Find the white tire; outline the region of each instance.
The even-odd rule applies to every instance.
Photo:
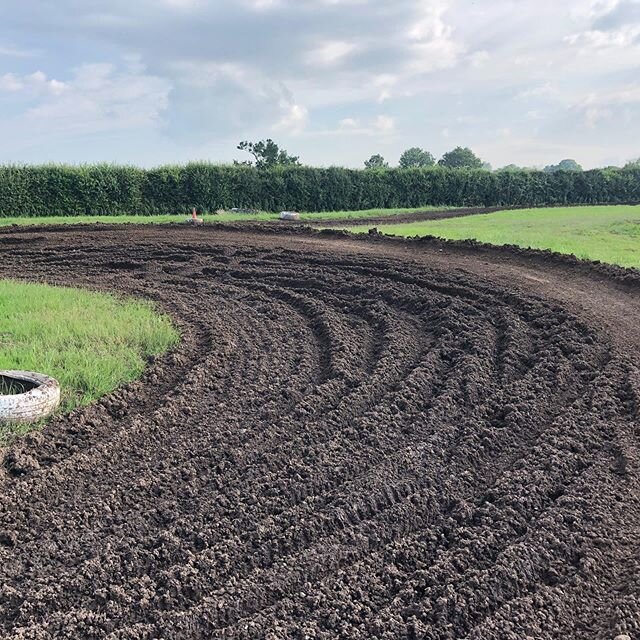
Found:
[[[27,390],[22,393],[7,395],[3,395],[0,389],[0,423],[28,423],[35,422],[48,416],[57,408],[60,402],[60,385],[55,379],[41,374],[23,371],[0,371],[0,382],[4,379],[9,382],[13,381],[24,385]]]

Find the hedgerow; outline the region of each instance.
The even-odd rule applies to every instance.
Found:
[[[221,208],[242,207],[272,211],[291,209],[308,211],[354,210],[375,208],[418,207],[423,205],[474,206],[533,206],[623,203],[640,201],[640,168],[610,168],[579,172],[504,171],[495,172],[437,167],[403,169],[357,170],[338,168],[280,167],[264,171],[245,166],[194,163],[181,166],[164,166],[152,169],[109,165],[75,166],[57,165],[0,167],[0,217],[16,216],[83,215],[141,215],[186,213],[194,206],[204,213]]]

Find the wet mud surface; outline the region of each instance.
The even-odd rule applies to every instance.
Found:
[[[100,227],[0,231],[0,276],[81,286],[148,297],[172,314],[184,337],[177,350],[151,363],[144,377],[90,407],[58,419],[0,452],[0,638],[87,638],[132,639],[257,638],[511,639],[640,637],[640,327],[640,285],[630,274],[461,245],[407,243],[306,232],[279,234],[235,229]]]

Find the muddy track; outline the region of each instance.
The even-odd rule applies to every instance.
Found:
[[[58,419],[4,451],[0,483],[0,638],[206,639],[211,638],[425,638],[434,639],[613,638],[619,634],[640,635],[640,423],[640,286],[633,274],[529,254],[434,242],[411,243],[305,232],[273,234],[252,229],[104,227],[0,231],[0,276],[84,286],[150,297],[172,314],[184,334],[177,351],[150,364],[145,377],[88,408]]]
[[[396,215],[361,218],[322,219],[322,213],[317,214],[319,219],[308,218],[300,221],[270,221],[270,224],[277,223],[281,226],[289,225],[330,226],[362,226],[367,225],[371,226],[387,224],[395,224],[445,219],[492,213],[514,209],[514,207],[506,207],[485,207],[450,209],[418,211]],[[241,221],[245,224],[251,224],[251,221]],[[208,219],[215,222],[215,217]]]

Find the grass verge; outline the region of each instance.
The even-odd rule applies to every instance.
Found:
[[[600,261],[627,267],[640,268],[640,206],[601,206],[531,209],[508,211],[435,221],[427,221],[403,224],[377,225],[378,230],[385,234],[409,237],[430,235],[453,240],[470,238],[495,245],[514,244],[524,247],[547,249],[566,254],[573,254],[580,258]],[[367,227],[347,227],[351,232],[367,232]]]
[[[70,288],[0,280],[0,369],[16,369],[40,372],[54,377],[60,382],[62,390],[61,411],[67,411],[91,402],[141,375],[149,356],[162,353],[177,343],[179,335],[167,315],[158,313],[152,303]],[[0,442],[16,431],[17,427],[0,427]]]
[[[125,224],[129,223],[142,224],[156,224],[179,223],[185,221],[188,216],[184,215],[133,216],[129,215],[115,216],[61,216],[39,217],[0,217],[0,226],[21,225],[78,224],[104,223],[109,224]],[[301,220],[327,221],[341,219],[361,219],[371,217],[393,216],[423,211],[451,209],[453,207],[433,206],[414,208],[375,209],[356,211],[341,211],[316,213],[310,212],[301,212]],[[263,212],[248,214],[226,212],[218,215],[205,214],[204,219],[208,222],[233,222],[242,220],[259,221],[277,220],[278,213]]]

